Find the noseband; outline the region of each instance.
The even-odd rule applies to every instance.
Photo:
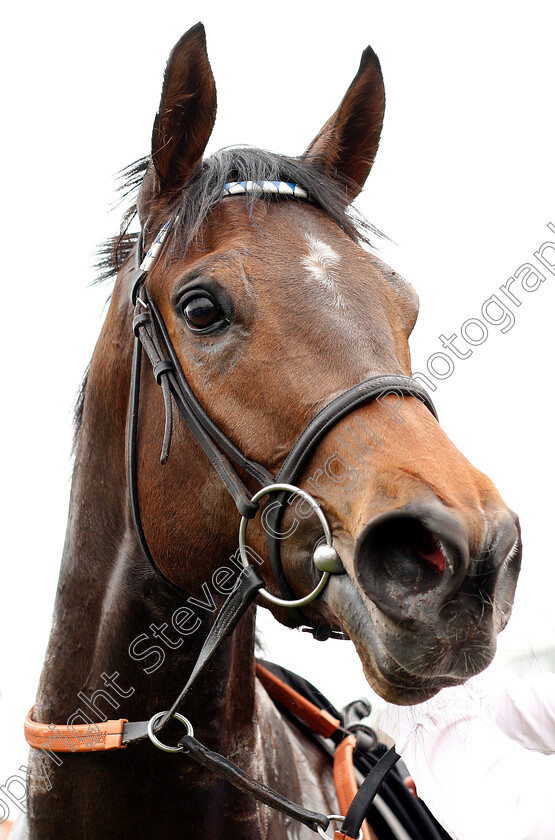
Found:
[[[260,593],[273,603],[291,608],[293,622],[306,627],[317,638],[324,639],[333,636],[346,639],[345,634],[326,627],[312,627],[300,609],[320,594],[331,575],[344,573],[344,567],[332,544],[332,536],[324,514],[317,502],[305,491],[295,486],[303,468],[321,439],[344,417],[356,408],[388,394],[417,397],[437,419],[435,408],[425,389],[415,380],[401,374],[386,374],[372,377],[350,388],[326,405],[302,430],[276,476],[272,475],[264,466],[246,456],[217,426],[196,398],[188,382],[159,310],[151,297],[147,284],[148,276],[177,217],[165,223],[141,263],[141,235],[135,250],[135,264],[131,279],[131,298],[134,308],[133,330],[135,337],[132,367],[128,429],[128,476],[131,506],[135,530],[146,558],[156,573],[181,595],[183,591],[158,569],[150,551],[142,525],[138,496],[137,449],[141,367],[143,349],[151,363],[154,375],[163,392],[166,420],[161,462],[166,463],[169,453],[172,429],[172,400],[231,496],[241,516],[239,539],[240,554],[244,567],[250,566],[246,541],[246,525],[259,511],[259,500],[270,493],[278,493],[277,500],[268,507],[266,532],[270,563],[280,598],[259,587]],[[314,590],[300,599],[293,591],[285,575],[281,561],[279,528],[286,502],[296,494],[311,505],[323,528],[325,543],[316,547],[312,561],[323,574]],[[223,196],[269,193],[301,199],[308,199],[305,190],[294,184],[270,181],[258,182],[247,181],[225,184]],[[253,496],[235,468],[245,471],[262,488]]]

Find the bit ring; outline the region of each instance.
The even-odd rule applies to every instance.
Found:
[[[317,516],[323,529],[326,544],[332,548],[332,537],[331,530],[322,509],[307,491],[286,483],[275,483],[262,488],[252,497],[251,502],[255,503],[268,494],[275,491],[286,491],[300,496],[311,504],[314,512]],[[258,591],[261,595],[274,605],[295,608],[305,606],[318,597],[325,587],[331,573],[324,570],[317,585],[309,594],[298,599],[290,600],[276,597],[263,587]],[[249,519],[242,516],[239,528],[239,552],[244,567],[250,566],[250,562],[246,550],[246,530]]]

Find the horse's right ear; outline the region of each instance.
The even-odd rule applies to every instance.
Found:
[[[165,72],[160,104],[154,123],[152,135],[152,161],[160,182],[161,189],[177,190],[184,186],[194,168],[200,162],[213,129],[216,113],[216,88],[207,53],[205,31],[202,23],[198,23],[183,35],[170,54]]]

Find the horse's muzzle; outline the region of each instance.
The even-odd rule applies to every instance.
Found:
[[[504,627],[510,613],[520,564],[520,548],[518,522],[513,515],[504,511],[482,516],[472,535],[462,516],[437,499],[415,502],[383,514],[370,521],[359,536],[355,548],[354,566],[356,578],[364,593],[385,615],[406,629],[433,629],[434,635],[448,644],[454,624],[460,632],[462,619],[465,615],[470,626],[482,623],[482,631],[498,633]]]

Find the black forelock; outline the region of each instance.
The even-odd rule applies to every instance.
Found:
[[[328,176],[322,171],[302,158],[289,157],[250,147],[229,147],[219,151],[202,161],[193,173],[173,207],[173,213],[179,213],[179,223],[174,226],[171,240],[165,253],[169,256],[177,250],[183,255],[194,240],[200,236],[206,218],[222,199],[225,183],[232,181],[283,181],[295,183],[306,190],[310,202],[320,208],[353,240],[368,243],[370,235],[380,236],[379,232],[350,206],[345,184]],[[129,233],[129,228],[136,214],[136,194],[149,163],[149,158],[143,158],[126,167],[121,174],[123,180],[120,190],[123,198],[134,196],[133,203],[123,218],[119,235],[108,240],[99,247],[97,267],[99,281],[113,277],[136,244],[138,233]],[[256,201],[296,200],[279,194],[257,193],[246,196],[250,213]]]

